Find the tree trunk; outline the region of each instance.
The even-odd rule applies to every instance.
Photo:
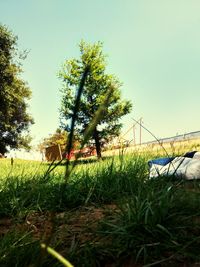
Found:
[[[100,159],[102,157],[101,154],[101,146],[99,136],[98,130],[95,128],[94,132],[93,137],[95,141],[96,151],[98,159]]]

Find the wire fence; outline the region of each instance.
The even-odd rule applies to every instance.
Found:
[[[196,139],[200,138],[200,131],[194,131],[196,132],[192,132],[184,134],[174,136],[165,138],[159,138],[159,141],[163,142],[161,143],[175,142],[180,141],[184,141],[189,140]],[[143,144],[153,144],[158,142],[155,139],[154,141],[149,141],[141,143]]]

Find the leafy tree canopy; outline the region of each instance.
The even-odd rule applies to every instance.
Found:
[[[115,75],[106,74],[106,57],[103,53],[102,48],[102,43],[98,42],[94,44],[88,44],[82,40],[79,45],[80,51],[80,58],[74,59],[66,60],[59,75],[63,82],[63,86],[61,91],[62,95],[61,109],[60,113],[62,125],[65,129],[72,117],[77,91],[77,88],[80,82],[80,80],[86,68],[89,68],[89,72],[85,81],[83,93],[82,94],[76,121],[76,130],[81,135],[85,130],[93,119],[94,115],[102,104],[102,102],[109,89],[112,87],[112,93],[109,98],[105,112],[98,124],[95,128],[92,137],[96,146],[97,155],[101,158],[101,146],[106,142],[119,135],[122,125],[120,121],[121,117],[127,114],[131,111],[132,105],[130,101],[122,100],[120,88],[122,85]]]
[[[31,139],[29,135],[25,135],[33,121],[32,117],[28,114],[27,109],[28,108],[27,101],[31,96],[31,92],[27,84],[20,76],[22,72],[21,64],[21,60],[25,58],[26,56],[25,52],[20,54],[17,48],[17,37],[12,34],[6,27],[0,24],[0,153],[4,154],[10,148],[18,148],[23,147],[28,148]]]

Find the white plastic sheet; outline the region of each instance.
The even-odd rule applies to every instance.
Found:
[[[196,152],[193,157],[194,158],[182,157],[176,157],[170,162],[163,166],[158,164],[152,163],[150,167],[150,178],[153,178],[161,176],[170,176],[174,175],[175,176],[184,178],[187,180],[200,179],[200,152]]]

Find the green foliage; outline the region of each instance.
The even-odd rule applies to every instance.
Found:
[[[24,131],[25,133],[33,122],[33,120],[27,112],[27,100],[30,99],[31,92],[25,81],[19,76],[22,72],[21,65],[21,60],[26,56],[25,53],[19,55],[17,47],[17,37],[12,34],[4,25],[0,25],[0,153],[4,154],[7,151],[8,147],[12,148],[27,147],[30,141],[30,137],[24,135]]]
[[[13,230],[3,237],[0,242],[0,266],[10,266],[17,267],[28,266],[32,266],[29,264],[33,263],[38,256],[39,252],[39,242],[32,239],[30,230],[29,232],[17,232]]]
[[[68,121],[72,118],[75,104],[75,100],[77,92],[77,88],[80,83],[81,78],[85,70],[89,68],[89,72],[84,83],[84,88],[79,106],[79,110],[76,119],[76,131],[83,134],[90,124],[99,109],[104,103],[105,98],[109,90],[112,91],[107,102],[107,106],[104,110],[103,115],[99,121],[93,132],[92,138],[95,142],[98,156],[101,156],[101,146],[110,139],[118,135],[122,126],[119,119],[130,112],[132,107],[131,102],[126,100],[121,100],[121,95],[120,88],[122,84],[120,82],[115,76],[106,74],[106,63],[105,56],[102,51],[102,43],[88,44],[83,41],[79,45],[81,56],[80,54],[80,59],[76,59],[66,60],[59,75],[63,82],[62,95],[62,100],[60,113],[63,127],[66,128]]]

